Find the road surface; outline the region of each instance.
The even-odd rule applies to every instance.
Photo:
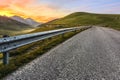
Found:
[[[120,80],[120,32],[115,30],[101,27],[94,27],[80,33],[68,40],[51,50],[47,53],[31,62],[25,66],[19,69],[15,72],[7,76],[4,80]]]

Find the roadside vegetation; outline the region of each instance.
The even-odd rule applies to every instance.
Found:
[[[32,29],[30,29],[18,31],[5,30],[0,29],[0,37],[1,39],[3,35],[7,35],[12,36],[25,34],[30,32],[36,29],[34,28]]]

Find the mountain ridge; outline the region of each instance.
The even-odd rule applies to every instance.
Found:
[[[15,20],[20,22],[31,26],[36,27],[42,24],[42,23],[36,21],[30,18],[27,18],[25,19],[19,16],[12,16],[11,19]]]
[[[16,30],[28,28],[32,28],[32,27],[28,25],[17,21],[5,16],[0,16],[0,29],[5,29],[10,30],[8,29],[12,30]]]
[[[19,33],[24,30],[32,29],[34,28],[28,25],[17,21],[5,16],[0,16],[0,36],[3,35],[10,35],[14,34]]]

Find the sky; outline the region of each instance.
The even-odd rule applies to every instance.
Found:
[[[19,16],[25,18],[31,18],[39,22],[46,22],[54,19],[63,17],[69,14],[76,12],[83,12],[98,13],[115,14],[120,14],[120,0],[0,0],[0,15],[5,16],[11,17],[12,16],[16,16],[14,15]]]

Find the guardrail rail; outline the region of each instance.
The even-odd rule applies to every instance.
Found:
[[[87,27],[75,27],[73,28],[67,28],[54,30],[41,32],[28,34],[16,36],[1,38],[0,39],[0,52],[2,52],[3,56],[3,64],[5,64],[5,65],[9,63],[9,51],[25,45],[35,42],[49,38],[55,36],[66,33],[67,32],[69,32],[79,30],[85,28],[89,28]]]

